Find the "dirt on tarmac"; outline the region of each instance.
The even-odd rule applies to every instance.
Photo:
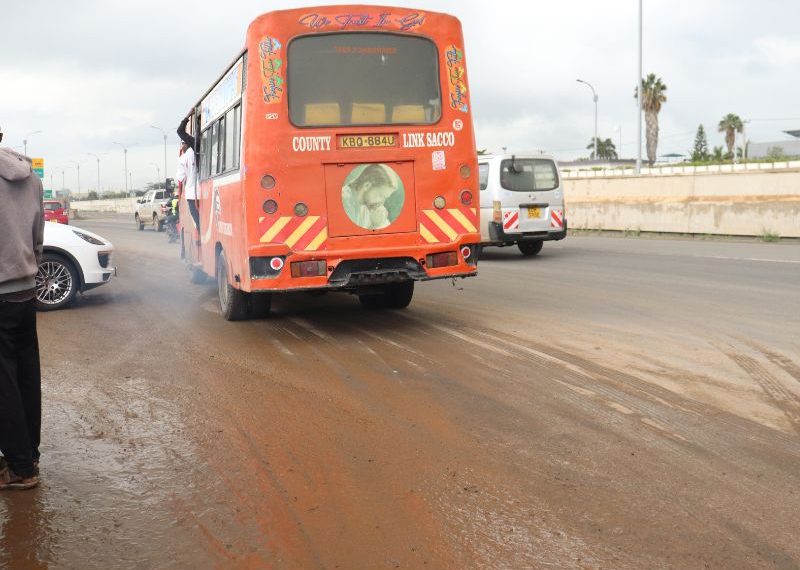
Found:
[[[32,492],[0,494],[0,568],[448,568],[798,568],[800,561],[800,259],[797,244],[750,244],[570,237],[529,260],[513,250],[486,251],[475,279],[421,284],[408,310],[367,312],[349,295],[287,295],[276,298],[272,317],[235,324],[221,319],[213,283],[195,286],[162,233],[136,231],[126,219],[104,217],[75,222],[114,241],[120,274],[112,283],[86,294],[69,310],[40,314],[44,401],[42,485]]]

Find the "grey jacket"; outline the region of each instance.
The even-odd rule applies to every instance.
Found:
[[[0,148],[0,295],[33,289],[43,248],[44,215],[43,210],[43,190],[41,180],[33,173],[30,159],[7,148]]]

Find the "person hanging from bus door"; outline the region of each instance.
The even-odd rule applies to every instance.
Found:
[[[178,161],[176,180],[183,183],[183,196],[185,196],[190,213],[197,229],[198,239],[200,235],[200,219],[199,215],[197,190],[196,186],[197,178],[196,158],[195,157],[196,139],[186,131],[186,127],[193,114],[193,108],[182,121],[176,131],[182,142],[180,155]]]

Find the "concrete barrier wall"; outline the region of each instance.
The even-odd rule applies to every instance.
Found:
[[[569,227],[573,228],[753,236],[771,233],[786,237],[800,237],[800,169],[766,171],[744,171],[725,173],[705,173],[632,177],[627,176],[596,178],[564,178],[563,182]]]
[[[131,196],[130,198],[108,199],[101,200],[71,201],[70,208],[77,211],[93,211],[108,212],[125,213],[134,214],[137,198]]]

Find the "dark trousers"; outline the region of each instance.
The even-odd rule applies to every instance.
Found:
[[[34,475],[33,461],[38,461],[41,429],[41,378],[39,352],[36,324],[36,312],[34,300],[22,302],[0,302],[0,450],[15,473],[23,477]]]
[[[198,205],[196,200],[187,199],[187,201],[190,213],[195,223],[195,225],[199,234],[200,228],[200,223]]]

